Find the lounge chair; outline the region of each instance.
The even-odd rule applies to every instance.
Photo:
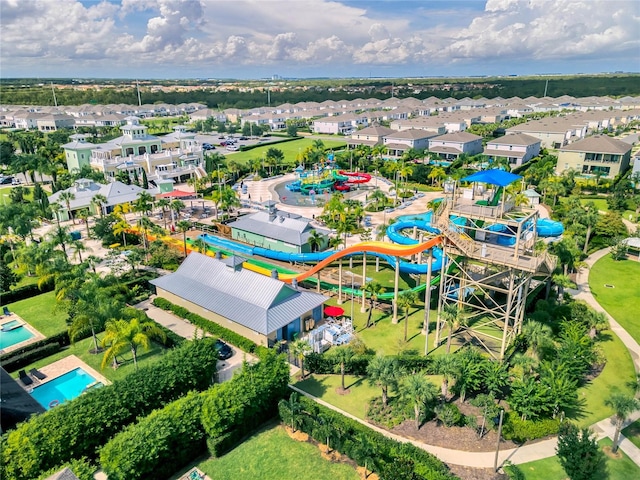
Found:
[[[19,378],[21,382],[22,382],[24,386],[28,386],[33,384],[33,380],[27,375],[25,370],[20,370],[19,373]]]
[[[8,307],[6,306],[3,307],[3,312],[5,316],[10,316],[11,314],[11,312],[10,312]]]
[[[35,368],[32,368],[29,373],[32,377],[34,377],[39,380],[43,380],[48,377],[46,376],[48,375],[44,374]]]

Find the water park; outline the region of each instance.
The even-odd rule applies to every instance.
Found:
[[[495,358],[502,358],[506,348],[521,328],[528,296],[546,285],[555,267],[555,258],[537,251],[536,245],[539,239],[554,238],[562,235],[564,229],[561,223],[547,219],[541,219],[536,209],[526,205],[516,205],[513,194],[507,194],[507,187],[521,180],[520,176],[499,170],[477,172],[460,180],[468,186],[461,187],[456,183],[436,204],[435,209],[412,215],[401,215],[384,231],[389,241],[363,241],[341,249],[298,253],[278,250],[272,244],[252,245],[211,232],[200,236],[212,252],[243,257],[245,268],[267,276],[274,276],[297,287],[302,282],[336,296],[339,305],[347,294],[364,300],[372,295],[366,291],[366,283],[375,280],[375,273],[366,270],[368,258],[375,260],[375,272],[379,271],[381,262],[395,271],[394,289],[375,296],[382,301],[391,301],[394,323],[398,321],[397,297],[403,293],[399,286],[399,275],[408,276],[414,280],[414,285],[408,289],[417,293],[424,292],[430,304],[432,295],[437,298],[438,322],[442,312],[452,305],[471,311],[469,324],[459,332],[470,342],[485,347]],[[309,193],[334,190],[337,186],[369,182],[370,176],[326,169],[306,176],[287,186],[289,190],[299,188]],[[359,282],[354,284],[354,259],[362,270]],[[324,270],[335,270],[337,262],[337,275],[322,275]],[[349,272],[343,270],[343,260],[348,260]],[[428,309],[425,309],[425,324],[429,322]]]
[[[315,205],[317,196],[322,194],[326,200],[331,192],[339,192],[349,198],[349,192],[355,192],[363,185],[369,183],[373,177],[369,174],[360,172],[349,172],[337,169],[333,164],[320,165],[311,170],[305,170],[301,165],[295,169],[296,179],[292,182],[284,182],[275,187],[282,203],[293,205]]]

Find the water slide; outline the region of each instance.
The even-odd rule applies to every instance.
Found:
[[[326,179],[322,180],[317,183],[305,183],[301,185],[300,189],[301,193],[305,195],[309,195],[312,190],[317,194],[322,193],[326,191],[330,191],[333,187],[336,181],[332,179]]]
[[[208,234],[204,234],[200,236],[207,243],[215,247],[230,251],[247,256],[259,256],[270,259],[286,262],[290,262],[311,263],[322,262],[334,255],[346,250],[334,251],[335,250],[310,253],[291,253],[278,251],[249,245],[212,235]],[[404,273],[421,275],[426,273],[428,269],[428,264],[418,264],[404,261],[400,261],[400,271]],[[365,251],[370,254],[381,258],[388,262],[391,266],[395,267],[395,253],[386,253],[380,249],[374,249]],[[439,270],[442,264],[442,253],[440,249],[434,249],[434,256],[433,267],[434,271]],[[387,244],[383,242],[374,242],[391,247],[402,247],[413,246],[419,242],[409,239],[414,243],[410,245],[399,245]],[[347,256],[362,254],[363,250],[350,250]],[[357,246],[365,245],[370,242],[358,243]],[[406,253],[406,255],[411,255],[414,253]]]
[[[339,174],[342,176],[347,177],[346,180],[348,183],[355,184],[360,184],[369,182],[372,178],[370,174],[359,172],[361,173],[355,172],[347,172],[340,169]]]
[[[562,235],[564,231],[564,225],[560,222],[548,219],[538,219],[536,223],[536,232],[539,237],[556,237]],[[498,233],[497,241],[498,245],[509,246],[513,245],[517,242],[515,237],[516,233],[512,228],[502,224],[493,224],[486,228],[487,231]]]

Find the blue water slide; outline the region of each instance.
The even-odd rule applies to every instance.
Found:
[[[537,234],[542,237],[556,237],[562,235],[564,232],[564,225],[560,222],[548,219],[538,219],[536,227]]]
[[[235,241],[208,234],[203,234],[199,238],[214,246],[243,255],[250,256],[255,255],[274,260],[289,262],[294,262],[311,263],[320,262],[336,252],[335,250],[310,253],[292,253],[284,252],[246,245]],[[416,264],[408,262],[400,261],[400,271],[404,273],[413,274],[425,274],[428,269],[428,263]],[[439,270],[442,264],[442,253],[440,249],[434,248],[434,254],[433,267],[434,271]],[[373,252],[368,252],[368,256],[376,256],[381,258],[388,262],[392,267],[395,267],[395,257]]]

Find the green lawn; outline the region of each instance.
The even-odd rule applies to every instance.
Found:
[[[635,445],[640,449],[640,420],[636,420],[636,421],[626,427],[622,430],[622,434],[628,439]]]
[[[578,397],[585,402],[582,411],[574,415],[566,414],[580,426],[588,426],[612,415],[614,411],[603,403],[609,397],[612,392],[620,392],[631,393],[631,388],[626,384],[635,380],[635,370],[631,356],[620,339],[609,330],[601,334],[604,340],[599,343],[607,362],[601,374],[588,384],[578,390]]]
[[[556,456],[541,460],[522,464],[518,466],[523,473],[526,480],[566,480],[566,475]],[[640,478],[640,468],[620,450],[619,451],[623,458],[617,459],[606,456],[606,469],[608,474],[606,478],[611,480]],[[612,443],[610,439],[604,439],[597,443],[602,447],[610,447]]]
[[[0,187],[0,204],[12,203],[9,196],[11,191],[13,187],[9,186],[10,187]],[[31,186],[21,185],[25,190],[24,199],[31,201],[32,197],[33,187]]]
[[[93,347],[93,342],[92,338],[87,338],[69,346],[61,351],[55,354],[24,367],[28,371],[32,368],[40,368],[71,355],[75,355],[90,366],[99,372],[111,381],[120,380],[135,370],[131,354],[128,352],[117,357],[124,362],[115,370],[110,366],[101,369],[102,355],[89,353],[89,349]],[[138,350],[138,367],[152,364],[162,358],[165,348],[153,342],[150,351]],[[18,373],[16,372],[11,375],[17,379]],[[99,340],[103,335],[98,335]]]
[[[308,443],[297,442],[289,437],[281,426],[275,426],[254,435],[230,452],[219,459],[209,459],[196,466],[214,480],[232,480],[249,479],[274,480],[314,478],[316,480],[357,480],[359,477],[352,465],[333,463],[322,458],[318,448]]]
[[[597,199],[585,198],[581,198],[579,202],[583,205],[589,204],[587,203],[593,202],[596,207],[599,211],[607,212],[609,211],[609,207],[607,202],[606,199]]]
[[[8,305],[10,311],[14,312],[40,332],[47,337],[63,331],[67,329],[66,320],[68,316],[66,312],[56,309],[57,305],[54,292],[49,292]]]
[[[638,279],[640,275],[640,262],[631,260],[613,261],[609,254],[594,264],[589,274],[589,285],[592,293],[601,306],[638,342],[640,342],[640,318],[637,314],[640,309],[640,283]],[[606,288],[605,285],[613,285],[614,288]]]
[[[304,151],[307,147],[311,146],[314,140],[307,138],[302,138],[297,140],[275,144],[269,144],[246,151],[226,155],[227,160],[233,160],[240,163],[245,163],[252,159],[259,158],[263,158],[269,148],[275,148],[284,152],[284,160],[288,163],[295,163],[299,153]],[[346,146],[345,140],[322,140],[323,142],[326,148],[334,148]]]
[[[345,387],[349,389],[350,393],[343,395],[337,393],[337,389],[341,386],[341,375],[321,375],[313,374],[303,381],[295,383],[295,386],[306,392],[319,398],[359,418],[364,420],[366,415],[367,406],[370,400],[381,395],[381,388],[370,385],[366,378],[348,375],[345,376]],[[427,376],[431,382],[438,386],[442,384],[442,376],[438,375]],[[394,391],[389,394],[395,395]]]

